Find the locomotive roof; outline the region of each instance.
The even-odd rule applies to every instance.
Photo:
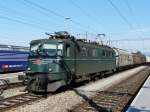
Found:
[[[117,48],[114,47],[113,49],[115,50],[116,54],[122,54],[131,55],[131,52],[128,51],[123,49]]]
[[[56,32],[53,34],[46,33],[46,35],[49,35],[49,38],[47,39],[40,39],[31,41],[30,45],[31,44],[32,44],[36,43],[34,44],[39,43],[57,43],[61,42],[68,43],[73,43],[78,44],[82,46],[83,45],[90,47],[99,47],[108,48],[113,50],[112,48],[106,45],[101,45],[95,41],[91,41],[86,39],[78,39],[75,37],[69,34],[68,32],[64,31],[58,31],[60,32]]]
[[[36,39],[38,40],[33,40],[32,39],[31,44],[42,43],[55,43],[59,42],[70,43],[71,41],[71,39]],[[105,45],[101,45],[95,42],[84,42],[77,39],[74,40],[80,45],[83,45],[97,47],[101,47],[113,49],[109,46]]]
[[[37,43],[41,43],[44,42],[42,43],[49,42],[63,42],[63,40],[51,39],[36,39],[38,40],[33,40],[32,39],[31,44]]]

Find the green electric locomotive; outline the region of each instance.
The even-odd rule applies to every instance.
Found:
[[[29,91],[36,92],[40,92],[55,91],[59,88],[63,86],[71,83],[77,80],[83,79],[89,77],[91,78],[97,75],[101,75],[105,73],[106,72],[115,71],[116,69],[116,59],[114,50],[110,47],[109,46],[99,45],[98,43],[94,42],[88,42],[85,40],[81,39],[77,39],[66,32],[58,32],[53,35],[52,35],[47,39],[43,39],[35,40],[31,41],[30,46],[29,64],[27,69],[25,78],[28,82],[27,86],[27,90]]]

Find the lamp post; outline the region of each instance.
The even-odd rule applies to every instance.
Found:
[[[69,21],[72,19],[68,17],[66,17],[65,20],[65,28],[66,26],[65,30],[69,32],[70,32],[69,29]]]

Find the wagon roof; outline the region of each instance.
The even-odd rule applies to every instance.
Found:
[[[116,52],[119,54],[133,55],[132,54],[132,53],[126,50],[118,48],[113,48],[115,51]]]

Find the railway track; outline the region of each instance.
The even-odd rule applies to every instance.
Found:
[[[82,93],[78,93],[79,95],[83,97],[84,101],[82,103],[75,105],[77,106],[71,107],[73,108],[67,111],[72,112],[121,112],[125,111],[137,93],[148,77],[150,73],[150,68],[147,68],[142,71],[136,74],[116,85],[111,87],[107,90],[103,91],[99,91],[93,96],[95,97],[89,98],[83,94]]]
[[[106,91],[96,92],[96,96],[90,99],[86,98],[85,99],[86,101],[74,107],[70,110],[68,111],[73,112],[82,112],[101,111],[112,112],[112,110],[116,112],[117,109],[117,111],[122,109],[123,106],[124,108],[126,103],[127,104],[130,99],[131,101],[131,97],[135,95],[136,92],[144,82],[149,75],[150,69],[145,69],[145,70],[136,75],[132,77],[128,80],[126,80],[120,84],[110,88]],[[6,111],[19,106],[24,105],[30,102],[33,102],[37,100],[39,100],[44,97],[40,95],[36,95],[28,93],[24,93],[24,94],[17,95],[15,96],[9,97],[5,99],[0,100],[0,112]],[[9,88],[17,87],[20,86],[21,83],[15,83],[17,84],[10,85]],[[134,87],[135,87],[135,89],[131,89]],[[139,80],[141,80],[140,84],[139,81]],[[122,103],[123,102],[125,103]]]
[[[15,96],[9,97],[5,99],[0,100],[0,112],[3,112],[11,109],[22,105],[26,104],[30,102],[33,102],[42,98],[44,98],[40,95],[41,96],[37,95],[36,95],[28,93],[24,93],[24,94],[17,95]]]
[[[17,87],[23,86],[22,82],[18,82],[14,83],[8,84],[8,89],[9,89]]]
[[[12,84],[10,84],[6,82],[7,83],[5,83],[1,85],[0,86],[0,95],[3,94],[4,91],[8,89],[13,89],[14,88],[23,86],[22,82],[10,83]]]

